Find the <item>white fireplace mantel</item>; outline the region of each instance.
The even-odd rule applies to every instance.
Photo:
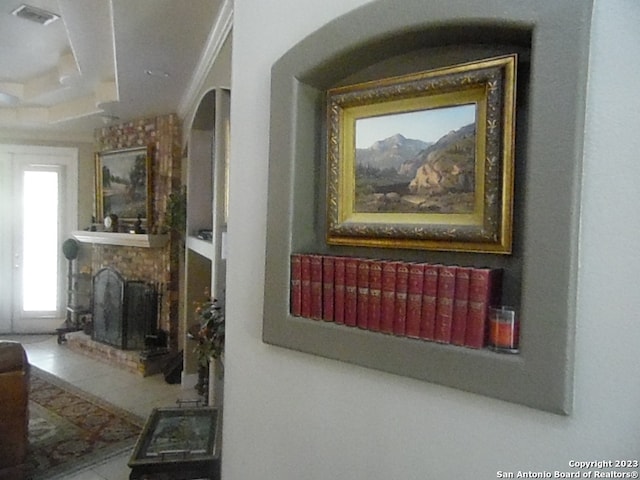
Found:
[[[160,248],[165,246],[169,240],[169,234],[135,234],[89,231],[72,231],[71,236],[82,243],[125,246],[148,248]]]

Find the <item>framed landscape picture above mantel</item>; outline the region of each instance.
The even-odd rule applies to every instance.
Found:
[[[96,185],[96,221],[102,222],[107,215],[116,215],[121,222],[133,222],[139,219],[148,225],[152,224],[152,160],[153,152],[152,147],[134,148],[97,153],[95,157]]]
[[[327,106],[328,172],[328,216],[327,243],[337,245],[423,249],[511,254],[514,162],[516,55],[508,55],[402,76],[328,90]]]

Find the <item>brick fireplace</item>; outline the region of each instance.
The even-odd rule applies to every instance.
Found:
[[[106,267],[118,272],[124,282],[138,282],[142,284],[155,285],[159,293],[157,327],[167,334],[168,347],[173,352],[180,350],[180,340],[183,336],[179,319],[179,270],[180,242],[177,234],[166,230],[165,219],[169,194],[179,189],[181,182],[181,130],[179,120],[175,114],[139,120],[96,130],[95,147],[96,153],[152,145],[154,154],[152,164],[152,193],[153,223],[148,225],[148,234],[167,233],[167,241],[160,244],[143,246],[118,242],[83,240],[81,252],[82,268],[94,275]],[[113,363],[114,358],[121,358],[116,363],[128,363],[129,369],[140,370],[140,366],[134,366],[129,357],[139,355],[139,350],[127,350],[95,341],[83,333],[68,334],[69,347]]]
[[[159,294],[157,285],[139,281],[125,281],[117,270],[110,267],[106,267],[97,272],[93,278],[93,300],[92,339],[110,345],[123,350],[143,350],[147,348],[148,338],[158,338],[158,304]],[[166,345],[155,345],[158,347]]]
[[[94,275],[104,268],[113,268],[122,276],[125,282],[136,281],[152,284],[157,284],[159,292],[162,296],[159,308],[159,317],[158,326],[168,333],[171,342],[172,333],[177,335],[177,307],[172,313],[171,295],[171,280],[170,275],[171,261],[169,256],[170,252],[167,247],[161,248],[146,248],[126,246],[93,244],[90,249],[91,263],[91,270]],[[171,348],[176,348],[176,342]]]

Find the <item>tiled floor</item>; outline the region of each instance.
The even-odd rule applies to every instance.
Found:
[[[189,400],[197,397],[193,389],[183,390],[180,385],[170,385],[165,382],[163,375],[155,375],[146,378],[105,364],[81,354],[70,350],[64,345],[58,345],[56,336],[48,335],[26,335],[15,336],[1,335],[0,339],[18,341],[22,343],[26,351],[30,363],[57,376],[81,389],[142,417],[146,419],[154,407],[175,406],[178,399]],[[126,466],[131,453],[127,453],[108,460],[65,480],[128,480],[130,469]]]

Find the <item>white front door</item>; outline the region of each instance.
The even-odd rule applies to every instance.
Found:
[[[15,333],[36,333],[51,332],[61,325],[65,317],[66,305],[66,260],[62,254],[61,245],[76,222],[77,198],[77,151],[73,149],[17,146],[0,146],[0,161],[3,175],[2,188],[2,203],[9,207],[2,212],[6,221],[0,231],[0,243],[11,245],[3,251],[11,252],[2,256],[0,263],[0,276],[2,282],[0,331]],[[12,182],[6,181],[7,176]]]

